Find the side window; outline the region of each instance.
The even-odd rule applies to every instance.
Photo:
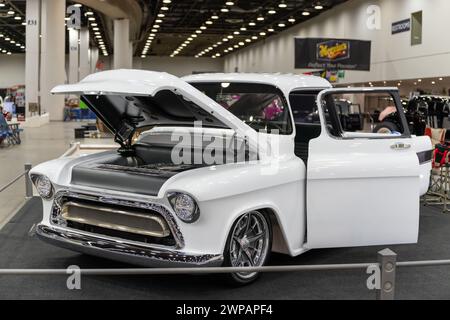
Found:
[[[333,129],[329,131],[333,136],[344,137],[350,133],[373,134],[379,134],[386,138],[386,135],[399,136],[405,133],[404,126],[400,113],[403,113],[402,106],[397,106],[393,96],[387,92],[373,92],[369,93],[365,92],[360,92],[356,93],[335,93],[325,96],[323,104],[329,109],[330,124]]]
[[[293,114],[295,124],[308,123],[316,123],[320,124],[318,109],[316,103],[317,96],[319,92],[315,91],[298,91],[290,94],[290,102]]]

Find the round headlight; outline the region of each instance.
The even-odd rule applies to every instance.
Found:
[[[53,187],[51,182],[48,177],[44,176],[38,176],[35,181],[35,185],[37,190],[39,194],[42,198],[47,199],[51,198],[53,194]]]
[[[198,219],[199,215],[199,210],[197,205],[194,199],[190,196],[186,194],[180,193],[174,193],[169,196],[169,200],[177,216],[183,221],[189,223],[193,223]]]

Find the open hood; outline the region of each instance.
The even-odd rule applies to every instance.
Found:
[[[82,100],[105,124],[115,135],[117,140],[122,146],[129,145],[136,129],[155,126],[193,126],[194,121],[202,121],[202,126],[209,127],[228,128],[233,130],[239,135],[246,138],[251,145],[257,146],[257,134],[254,130],[214,101],[181,79],[166,73],[137,70],[114,70],[92,74],[76,84],[61,85],[54,88],[51,93],[58,94],[69,94],[80,95]]]

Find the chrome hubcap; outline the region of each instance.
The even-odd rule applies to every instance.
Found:
[[[267,221],[261,213],[257,211],[253,211],[242,216],[238,221],[233,229],[232,238],[230,242],[230,257],[231,265],[235,267],[262,266],[268,253],[269,239],[269,233]],[[239,276],[243,278],[251,278],[256,273],[238,273]]]

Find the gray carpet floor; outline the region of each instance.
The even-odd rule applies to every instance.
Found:
[[[351,270],[349,271],[320,271],[264,274],[257,282],[249,286],[238,288],[232,288],[226,285],[215,275],[170,275],[148,276],[83,276],[80,290],[67,290],[65,276],[0,276],[0,299],[241,299],[374,299],[376,293],[368,290],[366,286],[367,275],[364,270]],[[80,254],[55,247],[42,242],[35,237],[29,235],[30,228],[40,220],[42,209],[40,199],[32,198],[0,232],[0,268],[66,268],[71,265],[77,265],[83,268],[131,267],[124,264]],[[409,245],[390,246],[398,255],[398,261],[438,259],[450,259],[450,215],[444,214],[436,207],[422,207],[419,244]],[[437,267],[405,268],[397,269],[396,299],[450,299],[450,265]],[[385,247],[362,247],[337,249],[313,250],[295,258],[277,254],[272,255],[271,265],[375,262],[378,251]]]

